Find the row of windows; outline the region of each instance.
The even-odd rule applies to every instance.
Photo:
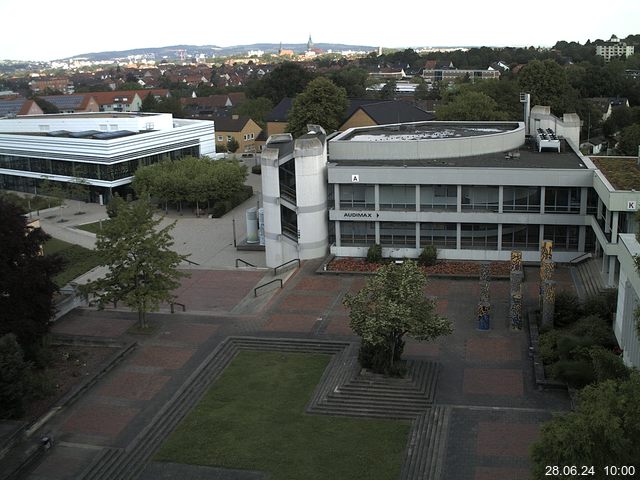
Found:
[[[501,235],[502,249],[538,250],[540,243],[540,225],[503,224]],[[497,224],[472,224],[462,223],[460,240],[462,249],[479,249],[498,250],[499,229]],[[402,248],[416,248],[416,224],[412,222],[380,222],[380,242],[382,246]],[[419,224],[419,236],[420,246],[433,245],[442,248],[457,248],[457,224],[424,222]],[[345,246],[367,246],[376,243],[375,222],[360,222],[340,221],[340,245]],[[544,225],[544,238],[554,241],[554,250],[578,250],[578,226]]]
[[[175,160],[189,155],[194,156],[199,156],[199,147],[190,147],[159,154],[152,155],[114,164],[90,163],[27,157],[22,157],[7,155],[0,155],[0,168],[45,174],[58,175],[90,179],[112,181],[133,176],[137,168],[157,163],[163,160]]]
[[[526,212],[539,213],[541,209],[541,187],[525,187],[505,186],[503,189],[502,212]],[[420,210],[457,210],[458,200],[458,187],[454,185],[421,185],[419,189]],[[499,186],[462,186],[460,204],[462,211],[499,211]],[[416,185],[379,185],[379,210],[405,210],[416,211]],[[564,213],[579,214],[581,189],[577,187],[545,187],[544,213]],[[375,185],[340,185],[339,189],[340,209],[375,209]],[[589,192],[588,201],[588,213],[593,213],[597,204],[597,196]]]

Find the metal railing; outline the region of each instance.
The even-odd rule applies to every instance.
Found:
[[[568,264],[575,265],[587,259],[592,257],[592,253],[590,252],[586,252],[576,257],[568,262],[570,263]]]
[[[188,263],[194,265],[199,265],[197,266],[201,265],[197,263],[190,260],[186,258],[182,260]]]
[[[300,259],[293,259],[289,261],[282,264],[278,266],[273,268],[274,275],[277,275],[277,270],[288,265],[292,263],[297,262],[299,268],[301,265]]]
[[[275,279],[268,282],[255,288],[254,289],[254,297],[257,297],[257,291],[260,289],[276,282],[279,282],[280,284],[280,288],[283,288],[283,283],[282,279]]]
[[[174,309],[174,305],[178,305],[178,306],[182,307],[182,311],[185,312],[186,310],[186,308],[184,304],[177,302],[170,302],[170,310],[172,314],[175,313]]]
[[[256,265],[239,258],[235,259],[235,267],[238,268],[238,262],[241,262],[247,266],[257,268]]]

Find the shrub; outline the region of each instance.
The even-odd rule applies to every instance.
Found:
[[[617,305],[617,289],[607,289],[598,295],[591,297],[585,301],[583,308],[584,313],[590,315],[596,315],[605,320],[610,324],[612,323],[614,314],[615,314]]]
[[[437,260],[437,248],[432,245],[426,245],[423,249],[418,258],[418,263],[423,266],[432,266],[436,264]]]
[[[367,254],[366,261],[370,263],[376,263],[381,261],[382,259],[382,249],[381,245],[377,244],[375,244],[370,246],[367,252]]]
[[[359,350],[358,359],[362,367],[370,370],[373,372],[393,376],[403,376],[407,369],[401,359],[404,348],[405,342],[401,341],[397,346],[393,358],[393,363],[389,367],[389,358],[391,354],[390,348],[388,344],[372,344],[363,342]]]
[[[252,173],[256,174],[261,175],[261,165],[253,165],[251,169]]]
[[[23,351],[18,343],[14,334],[6,334],[0,338],[0,418],[6,419],[13,418],[18,418],[24,414],[24,408],[23,401],[28,392],[27,380],[29,367],[25,361]]]
[[[570,325],[576,322],[582,316],[582,306],[577,295],[573,293],[565,291],[560,291],[556,296],[554,318],[554,326],[558,327],[562,327]]]
[[[557,342],[561,334],[556,330],[551,330],[545,333],[544,333],[539,336],[539,352],[544,364],[551,364],[559,360],[557,345]]]
[[[550,371],[553,378],[566,382],[570,386],[574,388],[582,388],[587,385],[594,382],[596,378],[591,361],[583,359],[579,360],[561,360],[554,364]]]
[[[610,351],[598,346],[597,346],[590,349],[590,356],[592,361],[593,367],[597,381],[600,382],[611,379],[618,380],[627,380],[630,374],[630,370],[624,364],[621,357]]]
[[[590,315],[579,320],[569,329],[572,334],[582,338],[587,339],[594,345],[599,345],[608,348],[614,348],[617,344],[610,325],[605,319],[595,315]]]
[[[227,211],[226,206],[224,201],[215,202],[211,210],[212,212],[212,216],[215,218],[219,218],[223,216]]]

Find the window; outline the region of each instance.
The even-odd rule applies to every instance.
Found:
[[[497,212],[498,210],[499,188],[496,186],[462,186],[462,211],[471,210],[490,211]]]
[[[539,225],[515,224],[504,224],[502,228],[502,250],[509,250],[513,249],[524,250],[538,250],[539,246],[539,235],[540,229]]]
[[[233,137],[231,135],[227,135],[227,141],[231,141]]]
[[[461,247],[464,249],[483,249],[496,250],[498,241],[498,224],[461,224]]]
[[[415,223],[405,222],[380,222],[380,242],[383,246],[416,248]]]
[[[375,222],[364,222],[340,221],[341,245],[367,246],[375,244]]]
[[[421,210],[457,210],[457,185],[420,185],[420,206]]]
[[[416,190],[415,185],[380,185],[380,209],[407,210],[415,210]]]
[[[573,225],[568,226],[566,225],[544,225],[544,235],[545,239],[553,240],[553,249],[560,251],[573,251],[578,249],[578,227]]]
[[[580,188],[576,187],[547,187],[545,190],[545,213],[562,213],[579,214],[580,210]]]
[[[218,135],[217,138],[218,142],[220,142],[224,141],[224,137],[222,135]]]
[[[503,190],[503,212],[540,212],[540,187],[517,187],[505,186]]]
[[[420,224],[420,246],[421,248],[428,245],[433,245],[439,247],[451,248],[455,249],[457,242],[457,223],[436,223],[426,222]]]
[[[340,209],[375,209],[375,193],[373,185],[357,184],[359,185],[340,184]]]

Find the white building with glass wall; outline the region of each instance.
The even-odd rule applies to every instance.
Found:
[[[171,114],[157,113],[131,113],[105,112],[43,115],[33,115],[0,119],[0,188],[37,193],[38,186],[45,180],[66,183],[81,181],[89,186],[93,201],[107,201],[115,190],[125,194],[137,167],[153,164],[164,159],[176,159],[188,156],[215,155],[215,140],[214,123],[210,121],[174,119]]]

